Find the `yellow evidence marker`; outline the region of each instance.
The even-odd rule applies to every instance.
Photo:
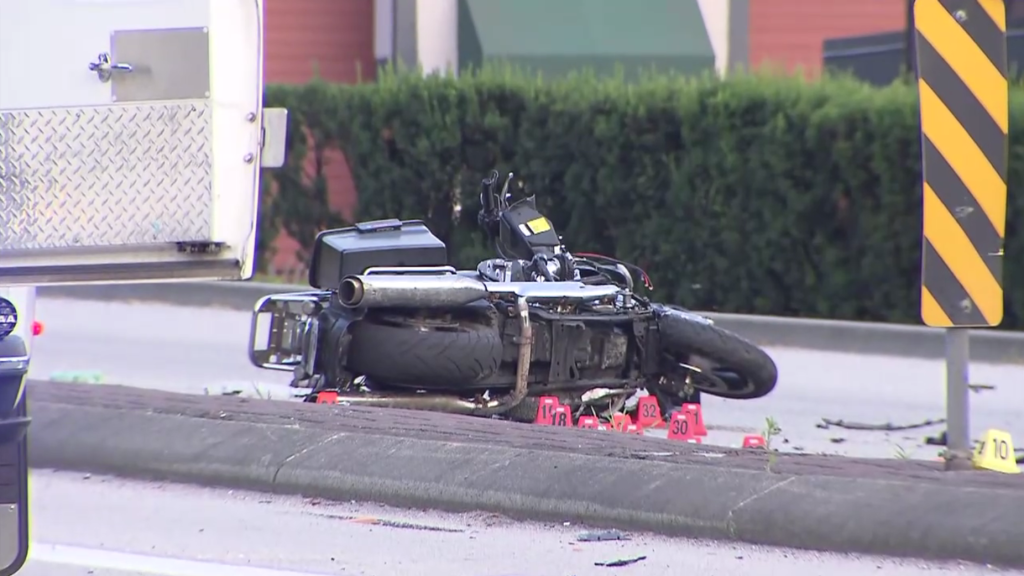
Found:
[[[990,429],[985,432],[982,440],[975,449],[972,460],[975,468],[1010,474],[1017,474],[1021,472],[1016,460],[1012,439],[1008,432],[995,429]]]

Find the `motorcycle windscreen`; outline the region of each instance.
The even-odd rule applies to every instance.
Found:
[[[0,576],[9,576],[16,573],[26,561],[29,547],[28,522],[29,515],[28,504],[28,471],[26,445],[26,436],[22,435],[19,441],[0,444]],[[17,408],[16,417],[24,418],[26,414],[26,404],[23,399]]]

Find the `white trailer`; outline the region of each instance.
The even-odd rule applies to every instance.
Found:
[[[0,0],[0,576],[16,573],[28,555],[26,434],[29,424],[24,391],[33,335],[35,286],[50,284],[247,279],[254,273],[260,168],[283,164],[286,110],[263,108],[263,0]]]

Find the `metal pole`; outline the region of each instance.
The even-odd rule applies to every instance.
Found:
[[[969,408],[969,331],[965,328],[947,328],[945,332],[947,396],[946,470],[961,470],[970,468],[972,453],[970,435]]]
[[[916,30],[914,10],[914,4],[915,0],[907,0],[906,17],[906,25],[904,33],[904,42],[905,46],[904,61],[905,72],[913,83],[916,79]]]

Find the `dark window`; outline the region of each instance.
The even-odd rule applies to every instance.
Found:
[[[1024,25],[1024,0],[1006,0],[1007,20],[1009,26],[1019,27]]]

